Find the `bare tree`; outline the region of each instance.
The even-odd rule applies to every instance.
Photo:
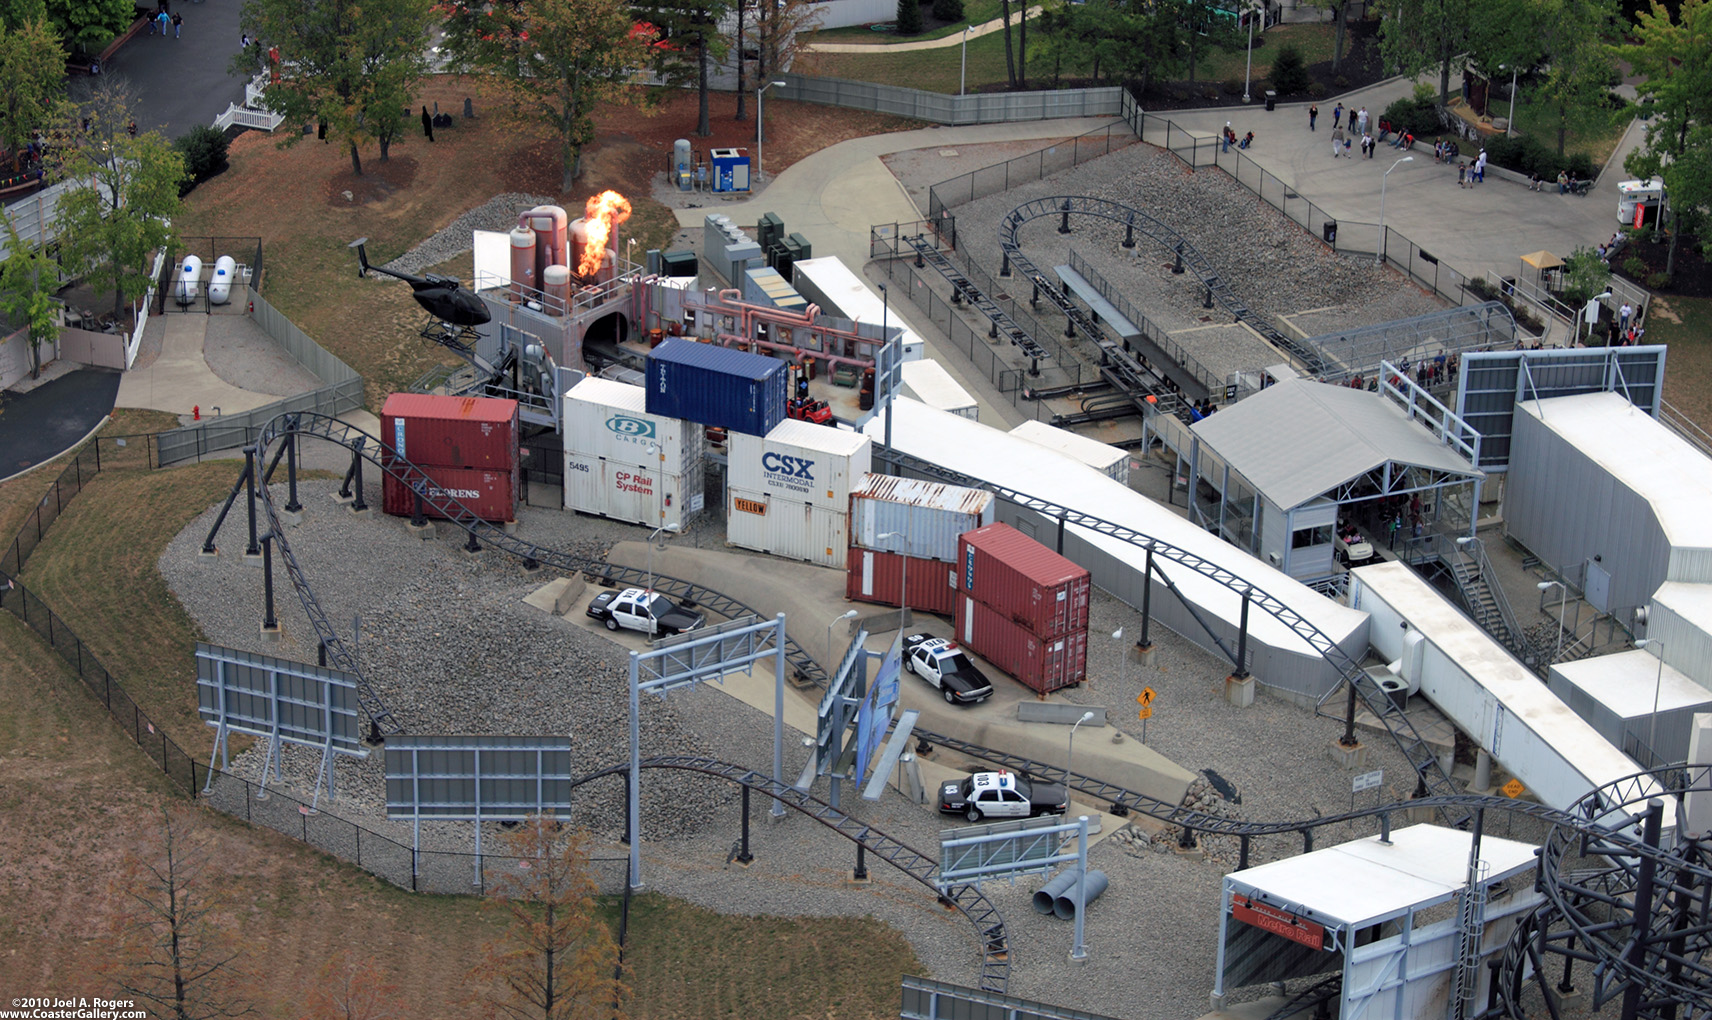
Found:
[[[402,1020],[404,1013],[398,1006],[399,986],[389,980],[372,957],[354,957],[348,950],[336,953],[322,966],[306,997],[305,1012],[307,1020]]]
[[[128,853],[110,887],[118,904],[113,924],[114,941],[107,968],[120,995],[146,1004],[154,1014],[173,1020],[210,1020],[251,1015],[257,1011],[244,995],[249,983],[242,962],[242,940],[224,924],[223,915],[229,900],[211,866],[212,840],[193,806],[171,805],[162,811],[158,830],[143,851]]]

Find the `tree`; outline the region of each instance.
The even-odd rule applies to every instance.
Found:
[[[22,240],[9,216],[3,216],[8,240],[8,256],[0,266],[0,308],[8,323],[25,332],[32,380],[40,377],[40,346],[58,337],[59,305],[52,297],[59,279],[59,266],[39,245]]]
[[[1673,275],[1677,242],[1684,231],[1698,232],[1712,203],[1712,63],[1705,58],[1712,50],[1712,4],[1704,0],[1683,0],[1676,21],[1656,0],[1651,10],[1637,16],[1633,43],[1617,50],[1645,80],[1636,88],[1652,118],[1647,121],[1645,141],[1625,158],[1625,170],[1644,180],[1657,176],[1664,182],[1672,225],[1664,274]]]
[[[428,68],[426,50],[433,9],[431,0],[247,0],[240,20],[246,32],[278,49],[281,74],[264,88],[264,103],[291,125],[313,121],[326,125],[327,133],[348,147],[354,174],[363,174],[359,148],[371,141],[378,142],[383,162],[389,158],[389,147],[410,122],[406,110]],[[240,52],[232,60],[232,72],[242,77],[252,73],[254,55]],[[281,146],[297,145],[305,136],[295,130],[283,132]]]
[[[51,116],[53,103],[63,94],[67,54],[45,17],[38,16],[17,25],[0,22],[0,142],[15,155],[21,153],[32,139],[33,135]]]
[[[1286,45],[1280,49],[1275,58],[1269,75],[1274,88],[1280,95],[1292,95],[1307,91],[1311,84],[1312,80],[1306,69],[1303,58],[1299,50],[1294,45]]]
[[[595,138],[594,113],[605,102],[630,103],[648,108],[655,99],[632,87],[638,68],[646,66],[653,38],[637,31],[629,8],[615,0],[524,0],[516,5],[490,7],[488,30],[465,41],[471,63],[505,91],[504,111],[517,122],[544,126],[559,137],[563,162],[561,191],[569,192],[580,169],[581,150]]]
[[[505,936],[484,946],[482,960],[470,971],[471,1001],[486,1017],[510,1020],[611,1020],[622,1016],[618,1005],[628,991],[620,975],[618,948],[611,932],[595,910],[595,886],[587,872],[586,832],[568,832],[550,816],[534,816],[504,838],[517,866],[498,881],[493,904],[511,918]]]
[[[1475,0],[1383,0],[1376,5],[1382,16],[1381,53],[1388,67],[1411,77],[1436,67],[1439,73],[1437,108],[1442,120],[1449,92],[1449,79],[1452,71],[1462,66],[1470,27],[1474,20]],[[1496,17],[1491,11],[1482,9],[1481,17]]]
[[[1187,0],[1182,7],[1183,30],[1179,35],[1190,84],[1195,82],[1200,57],[1215,49],[1228,50],[1243,45],[1243,40],[1222,8],[1215,6],[1213,0]]]
[[[924,29],[924,23],[921,13],[919,0],[897,0],[896,7],[896,34],[902,36],[911,36],[920,34]]]
[[[640,12],[658,31],[658,44],[651,48],[652,66],[665,89],[695,85],[698,95],[699,113],[696,134],[704,138],[712,134],[710,111],[710,73],[712,62],[722,59],[727,50],[727,41],[719,28],[731,5],[731,0],[652,0]]]
[[[132,998],[168,1020],[208,1020],[249,1015],[257,1011],[243,997],[246,978],[235,932],[225,926],[222,915],[230,899],[210,867],[212,843],[192,806],[174,805],[162,810],[158,834],[144,852],[127,854],[111,888],[119,902],[114,921],[114,942],[107,966],[121,996]]]
[[[321,968],[313,984],[309,986],[305,1000],[306,1020],[403,1020],[403,1013],[397,1006],[399,986],[388,980],[372,957],[355,957],[347,950],[332,955]]]
[[[1541,22],[1549,66],[1545,79],[1535,87],[1540,96],[1557,109],[1556,153],[1564,156],[1568,130],[1603,114],[1606,97],[1614,77],[1609,47],[1604,40],[1612,25],[1615,11],[1614,0],[1547,0]]]
[[[155,130],[134,136],[133,106],[128,85],[116,75],[103,75],[94,79],[89,102],[65,122],[59,134],[71,140],[57,174],[70,185],[58,201],[56,223],[62,261],[71,275],[99,275],[114,288],[114,318],[121,317],[126,303],[144,295],[150,282],[149,265],[155,251],[176,241],[174,222],[180,210],[179,185],[186,173],[182,156]]]
[[[44,6],[47,17],[72,47],[88,52],[97,52],[130,26],[136,16],[136,7],[131,0],[46,0]]]
[[[774,73],[790,70],[797,54],[819,26],[823,15],[816,0],[775,0],[759,6],[756,28],[757,42],[757,84],[768,81]]]

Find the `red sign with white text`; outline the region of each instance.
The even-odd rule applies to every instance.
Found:
[[[1249,899],[1239,894],[1232,894],[1232,914],[1236,919],[1317,950],[1325,947],[1325,931],[1323,925],[1301,919],[1292,914]]]

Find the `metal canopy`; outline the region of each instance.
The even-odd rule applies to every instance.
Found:
[[[1435,473],[1473,479],[1483,474],[1380,394],[1301,379],[1281,381],[1190,426],[1193,433],[1219,458],[1240,474],[1271,503],[1283,509],[1293,509],[1388,463],[1423,468]]]

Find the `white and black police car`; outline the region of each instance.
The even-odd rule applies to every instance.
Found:
[[[948,781],[942,784],[939,793],[939,812],[943,814],[962,814],[969,822],[977,822],[985,818],[1033,817],[1042,815],[1065,814],[1067,806],[1067,793],[1063,785],[1031,781],[1008,772],[998,771],[977,773],[960,780]]]
[[[903,648],[903,661],[906,668],[939,690],[948,703],[974,704],[993,695],[993,687],[984,675],[955,643],[924,633],[919,633],[905,638]]]

